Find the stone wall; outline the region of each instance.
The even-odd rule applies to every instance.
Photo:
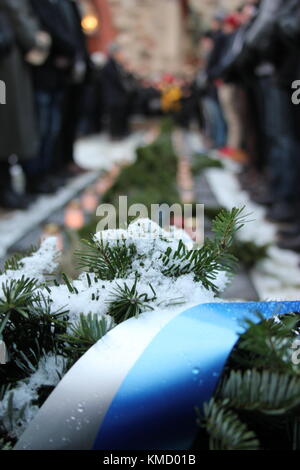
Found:
[[[229,10],[238,7],[242,2],[242,0],[188,0],[195,10],[199,12],[203,15],[205,19],[209,19],[213,14],[216,10],[221,9]]]
[[[111,8],[112,16],[115,27],[118,32],[117,37],[118,41],[123,45],[133,66],[147,73],[147,71],[154,73],[169,72],[178,72],[182,65],[184,58],[187,39],[184,29],[184,22],[180,2],[177,0],[108,0]]]
[[[111,10],[111,15],[114,27],[117,32],[117,40],[123,45],[128,57],[128,62],[137,70],[146,74],[177,73],[182,70],[187,56],[191,55],[191,43],[180,0],[106,0]],[[217,10],[222,7],[234,7],[240,4],[241,0],[189,0],[192,6],[207,19]]]

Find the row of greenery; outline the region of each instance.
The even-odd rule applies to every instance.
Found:
[[[152,204],[161,204],[165,203],[169,205],[180,203],[180,196],[176,180],[178,159],[171,140],[172,121],[165,119],[161,127],[161,132],[157,139],[149,145],[140,147],[136,150],[137,158],[134,164],[123,168],[119,176],[111,188],[104,196],[101,202],[111,204],[117,208],[119,195],[126,195],[128,199],[128,206],[135,204],[143,204],[149,209]],[[257,263],[267,257],[267,245],[261,246],[249,241],[244,242],[235,238],[232,245],[231,252],[246,268],[250,269]],[[192,173],[196,179],[204,171],[210,168],[223,168],[222,162],[204,154],[195,154],[191,166]],[[89,238],[91,234],[95,232],[99,218],[94,218],[79,231],[79,237],[85,239]],[[219,207],[205,207],[205,215],[208,220],[214,220],[223,208]]]
[[[246,333],[242,335],[226,367],[221,381],[212,400],[198,413],[199,435],[194,448],[211,449],[300,449],[299,429],[300,417],[300,378],[299,369],[291,360],[291,344],[300,332],[299,315],[294,312],[281,319],[265,321],[261,317],[258,325],[248,320]],[[104,336],[114,325],[151,308],[151,302],[156,294],[154,290],[152,299],[138,289],[139,272],[136,272],[136,281],[132,287],[124,285],[117,287],[109,306],[110,321],[91,314],[79,316],[77,322],[71,323],[68,308],[64,311],[52,312],[49,286],[64,283],[72,294],[76,293],[76,286],[64,275],[43,285],[35,279],[8,280],[2,286],[0,301],[0,337],[8,345],[10,362],[0,367],[0,401],[10,389],[11,393],[5,420],[0,423],[0,448],[9,449],[15,442],[12,426],[25,411],[14,406],[13,389],[20,380],[26,380],[36,371],[41,359],[48,353],[65,358],[64,374],[93,344]],[[164,275],[175,279],[188,272],[194,273],[194,280],[215,291],[215,281],[220,270],[233,271],[236,261],[231,251],[235,234],[244,222],[241,211],[234,209],[228,212],[224,210],[217,216],[213,224],[214,237],[206,242],[201,249],[187,250],[180,242],[176,253],[168,251],[164,254]],[[148,201],[173,203],[178,196],[176,186],[176,174],[177,160],[172,145],[170,129],[164,129],[158,140],[146,148],[147,158],[142,158],[146,149],[139,149],[139,157],[136,164],[127,168],[106,197],[106,201],[113,202],[119,194],[128,194],[133,202],[142,202],[134,198],[139,194],[143,197],[143,189],[152,194]],[[85,250],[77,254],[79,265],[85,270],[88,283],[125,278],[132,267],[136,247],[119,244],[112,246],[91,240]],[[36,405],[41,406],[54,387],[40,386]],[[16,256],[6,264],[4,273],[11,269],[17,271],[22,267],[22,260]],[[149,182],[137,182],[143,164]]]

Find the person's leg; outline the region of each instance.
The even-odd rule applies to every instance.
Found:
[[[19,209],[26,209],[30,203],[27,197],[23,195],[20,195],[13,190],[10,171],[10,166],[7,160],[3,161],[0,161],[0,207],[4,209],[12,210]]]
[[[269,90],[268,99],[269,97],[268,106],[267,120],[268,133],[271,146],[269,156],[269,164],[271,181],[275,197],[277,201],[289,201],[294,197],[295,189],[297,182],[295,167],[297,160],[295,156],[297,153],[297,143],[294,134],[293,116],[288,93],[284,90],[279,89],[275,84]]]
[[[204,96],[202,99],[202,107],[204,119],[204,132],[206,136],[209,140],[209,144],[214,147],[218,146],[217,125],[217,121],[215,115],[215,110],[213,100],[210,96]]]
[[[65,89],[62,110],[63,108],[62,115],[61,130],[58,141],[56,155],[56,159],[54,167],[55,171],[63,170],[71,166],[75,166],[74,155],[74,145],[77,135],[80,117],[81,117],[82,103],[85,90],[85,85],[80,84],[80,85],[70,85],[66,91]]]
[[[214,116],[214,124],[215,140],[216,146],[217,148],[221,148],[225,146],[227,141],[227,128],[226,124],[222,110],[218,101],[214,99],[212,99],[212,105]]]
[[[62,117],[62,113],[63,93],[58,90],[51,92],[51,99],[49,105],[49,110],[48,133],[46,138],[45,136],[45,142],[43,154],[42,166],[42,170],[44,175],[48,176],[53,168],[55,147],[61,130]]]
[[[37,115],[39,126],[40,144],[38,154],[34,159],[21,163],[26,177],[27,191],[31,194],[49,194],[54,192],[57,188],[49,179],[49,175],[54,153],[54,147],[58,132],[60,120],[59,115],[61,111],[58,105],[60,96],[57,97],[55,92],[50,91],[38,90],[35,95]]]
[[[127,111],[126,106],[113,105],[109,109],[109,131],[111,139],[120,139],[127,135],[128,131],[128,115]]]
[[[276,85],[272,84],[268,93],[268,103],[267,120],[269,137],[271,144],[268,156],[270,179],[274,201],[274,205],[268,213],[268,217],[275,221],[293,220],[297,212],[296,206],[297,202],[299,167],[299,158],[298,156],[300,147],[297,136],[299,130],[295,128],[294,116],[290,96],[288,90],[281,89]]]
[[[227,124],[228,128],[228,132],[227,145],[234,149],[238,149],[241,144],[241,127],[238,114],[236,112],[234,104],[235,96],[235,86],[227,84],[223,84],[219,89],[219,96],[222,108]]]
[[[49,94],[45,91],[41,90],[35,90],[35,101],[39,134],[40,143],[37,155],[33,158],[29,160],[24,162],[22,165],[28,181],[29,185],[35,180],[42,178],[44,155],[46,151],[47,142],[49,130],[51,98]]]
[[[9,168],[9,163],[6,161],[0,161],[0,194],[2,194],[5,190],[6,189],[11,187],[11,178]]]

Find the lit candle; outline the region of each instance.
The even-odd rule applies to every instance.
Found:
[[[55,237],[56,239],[56,247],[58,251],[62,251],[64,243],[63,242],[63,236],[61,230],[61,228],[56,224],[51,223],[53,224],[48,224],[44,226],[42,230],[41,241],[42,242],[46,239],[51,237]]]
[[[81,198],[81,205],[84,210],[88,213],[93,213],[96,209],[98,206],[99,201],[97,196],[94,191],[90,190],[86,190],[83,194]]]
[[[103,194],[108,190],[111,185],[111,184],[107,178],[108,177],[106,177],[98,180],[95,186],[96,191],[98,195],[102,195]]]
[[[84,213],[78,201],[74,200],[68,205],[65,211],[64,222],[66,227],[74,230],[78,230],[82,228],[83,227],[85,222],[85,218]]]

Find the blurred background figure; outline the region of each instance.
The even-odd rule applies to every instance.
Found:
[[[218,47],[215,47],[218,42],[218,38],[221,33],[221,29],[212,29],[211,31],[207,31],[201,38],[201,46],[203,65],[198,74],[196,80],[196,84],[202,105],[202,110],[204,117],[204,128],[206,137],[209,139],[208,147],[219,149],[225,147],[227,140],[227,126],[219,99],[217,84],[212,78],[211,71],[213,69],[218,51]],[[215,25],[215,19],[212,24]],[[217,24],[221,26],[218,20]]]
[[[57,189],[57,182],[53,176],[55,150],[62,125],[63,105],[66,98],[68,83],[75,61],[77,46],[74,33],[75,26],[71,20],[69,11],[72,7],[69,0],[30,0],[33,11],[43,28],[50,36],[52,42],[49,55],[45,63],[32,67],[36,111],[39,127],[40,143],[36,158],[23,165],[27,181],[27,190],[31,193],[45,194],[53,192]]]
[[[300,3],[295,0],[244,1],[237,10],[232,11],[219,22],[214,19],[211,24],[211,30],[204,34],[201,41],[204,57],[204,69],[201,69],[199,82],[202,87],[202,103],[205,119],[207,123],[206,132],[212,141],[212,146],[218,148],[221,154],[226,155],[245,163],[240,179],[243,187],[249,191],[254,201],[268,207],[267,218],[274,222],[292,224],[292,229],[280,231],[280,247],[300,250],[299,193],[300,136],[299,107],[293,104],[291,98],[291,85],[299,73]],[[220,104],[228,131],[225,148],[221,148],[219,134],[216,130],[219,122],[216,103]],[[213,99],[208,90],[216,92]]]
[[[74,159],[74,147],[75,141],[78,135],[79,126],[82,113],[85,94],[90,74],[91,63],[86,40],[82,27],[82,18],[79,1],[75,0],[63,0],[63,5],[69,28],[69,37],[75,45],[75,52],[71,66],[67,82],[67,86],[63,104],[62,123],[57,150],[55,170],[60,172],[61,177],[72,176],[82,173],[83,169],[78,166]]]
[[[106,55],[102,52],[97,51],[91,54],[90,59],[90,67],[89,80],[87,81],[82,106],[82,112],[79,127],[79,135],[85,136],[100,133],[103,128],[103,110],[102,87],[101,80],[102,82],[102,71],[107,60]]]
[[[0,79],[6,84],[6,93],[9,98],[6,105],[0,107],[0,206],[9,209],[26,208],[31,200],[27,197],[21,196],[14,191],[11,182],[9,158],[16,155],[20,162],[32,161],[38,150],[39,138],[34,107],[34,94],[30,71],[30,63],[39,63],[45,60],[50,43],[50,38],[43,30],[34,16],[28,0],[1,0],[0,7],[0,23],[1,27],[0,48]]]
[[[108,119],[108,123],[109,133],[112,140],[119,140],[127,136],[129,132],[129,123],[130,101],[132,88],[131,79],[124,67],[125,60],[124,53],[120,45],[116,43],[112,43],[109,48],[109,57],[107,62],[103,69],[102,76],[102,91],[103,103]]]

